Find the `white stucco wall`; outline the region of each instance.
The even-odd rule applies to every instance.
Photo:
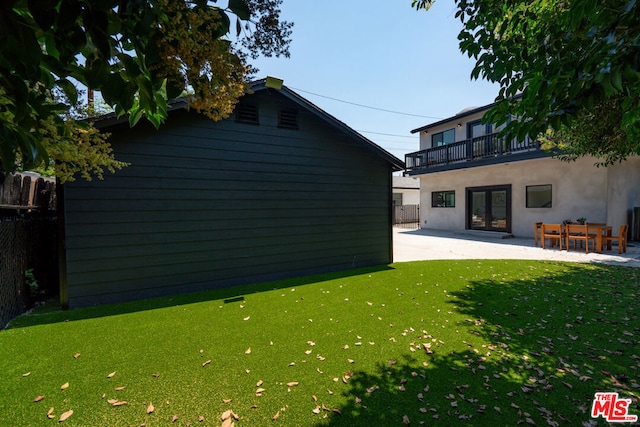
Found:
[[[466,210],[465,195],[467,187],[502,185],[512,184],[512,234],[519,236],[533,236],[533,222],[540,221],[551,223],[559,223],[566,219],[575,220],[581,216],[592,222],[606,222],[616,227],[617,223],[608,217],[607,206],[609,195],[607,175],[607,168],[597,168],[593,166],[594,160],[589,158],[570,163],[565,163],[551,157],[496,165],[476,167],[421,175],[421,227],[439,229],[464,230]],[[552,184],[552,208],[526,208],[526,186]],[[455,208],[431,208],[431,192],[436,191],[455,190]],[[625,182],[626,178],[621,177],[628,173],[621,169],[619,181]]]
[[[607,217],[607,223],[613,226],[616,235],[620,225],[627,224],[631,225],[632,217],[632,211],[634,207],[640,207],[640,157],[633,157],[624,162],[608,167],[608,191],[609,209]]]

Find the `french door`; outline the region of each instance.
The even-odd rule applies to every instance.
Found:
[[[467,229],[507,232],[511,232],[511,185],[499,185],[501,186],[477,187],[470,187],[466,189],[467,225]]]

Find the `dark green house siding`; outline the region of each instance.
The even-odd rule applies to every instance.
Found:
[[[238,123],[233,116],[217,123],[184,108],[171,112],[168,121],[158,131],[145,123],[130,129],[128,125],[116,124],[107,128],[117,158],[132,165],[100,181],[80,181],[64,184],[65,266],[62,281],[63,302],[73,307],[151,297],[387,263],[392,262],[391,221],[391,172],[402,166],[391,155],[386,156],[342,128],[340,122],[324,119],[323,112],[311,108],[294,97],[265,88],[245,97],[258,106],[259,125]],[[298,111],[298,129],[278,127],[279,111],[283,109]]]

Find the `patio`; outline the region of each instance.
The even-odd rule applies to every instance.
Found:
[[[596,263],[636,267],[640,267],[640,245],[636,242],[629,242],[626,254],[618,254],[616,245],[610,252],[606,250],[601,253],[591,252],[587,254],[579,250],[572,250],[544,249],[535,246],[533,237],[512,237],[508,234],[500,233],[470,231],[458,232],[444,230],[428,229],[409,230],[394,228],[394,262],[402,262],[422,260],[449,259],[525,259]]]

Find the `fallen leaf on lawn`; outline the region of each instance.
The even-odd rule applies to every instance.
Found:
[[[117,386],[119,387],[115,387],[114,390],[117,391],[121,391],[125,389],[127,387],[125,386]]]
[[[312,350],[308,349],[310,350],[306,350],[305,353],[307,355],[311,354],[312,352]]]
[[[111,405],[115,407],[127,405],[129,403],[125,401],[119,401],[119,400],[114,403]]]
[[[26,377],[30,375],[31,373],[32,372],[28,372],[23,374],[22,373],[22,377]]]
[[[563,384],[570,389],[573,389],[573,387],[570,383],[562,381]]]
[[[250,354],[251,352],[251,348],[249,347],[245,352],[245,354]]]
[[[257,397],[258,396],[261,396],[264,391],[266,391],[266,389],[262,388],[258,388],[255,393]]]
[[[316,405],[316,407],[311,411],[315,414],[319,414],[321,412],[320,407],[321,406]]]
[[[174,423],[179,419],[179,416],[176,414],[175,413],[172,417],[171,422]]]
[[[278,412],[272,417],[272,420],[276,420],[278,419],[280,415],[280,411],[276,411]]]
[[[232,402],[232,399],[223,399],[223,403],[227,404]]]
[[[199,416],[198,418],[198,422],[203,422],[205,418],[203,416]]]
[[[355,402],[358,404],[360,404],[362,402],[362,398],[361,400],[360,398],[356,396],[355,398]]]
[[[221,416],[221,420],[223,421],[228,419],[231,418],[233,412],[232,410],[228,410],[224,412],[223,412]]]
[[[74,411],[72,410],[70,410],[65,412],[60,416],[59,421],[60,422],[62,422],[66,420],[72,415],[73,415]]]
[[[33,402],[37,402],[42,401],[45,397],[45,395],[40,395],[36,397],[33,400]]]
[[[63,390],[67,389],[69,386],[69,382],[67,382],[61,386],[60,389]]]
[[[80,357],[82,355],[79,353],[75,353],[73,357],[76,359]]]
[[[407,425],[411,424],[410,423],[409,417],[407,415],[403,415],[403,419],[402,419],[404,424]]]
[[[295,362],[291,362],[291,364],[290,362],[288,366],[295,366]]]
[[[112,405],[117,402],[119,401],[116,399],[108,399],[107,402]]]
[[[154,412],[155,408],[153,404],[151,403],[150,403],[146,410],[147,414],[149,414],[153,412]]]
[[[329,389],[327,389],[327,391],[329,395],[333,395],[334,394],[333,391],[332,391]]]
[[[311,341],[307,341],[307,344],[311,346],[315,346],[315,342]]]
[[[333,412],[339,414],[337,415],[341,415],[341,411],[339,409],[335,408],[336,409],[332,409]]]
[[[159,374],[156,373],[152,374],[152,377],[157,378],[161,375]]]
[[[53,415],[54,411],[54,407],[50,407],[50,408],[47,413],[47,417],[50,419],[52,419],[56,416]]]
[[[370,306],[371,306],[373,305],[374,304],[368,301],[366,303]]]
[[[457,407],[458,406],[458,402],[457,401],[453,401],[449,404],[453,407]]]
[[[293,381],[292,382],[288,382],[286,385],[289,387],[294,387],[298,385],[299,383],[300,382]]]
[[[107,375],[107,378],[112,378],[116,373],[116,371],[113,372]]]
[[[221,426],[222,427],[233,427],[234,424],[232,419],[231,418],[227,418],[229,419],[224,420]]]
[[[496,406],[496,407],[493,408],[495,411],[501,414],[502,414],[501,408],[500,408]]]
[[[209,364],[210,364],[212,360],[210,359],[202,363],[202,367],[204,367]]]
[[[256,384],[256,387],[259,387],[263,385],[263,380],[259,380]]]
[[[516,405],[518,404],[513,403],[512,402],[510,406],[515,409],[520,409],[520,406]]]
[[[349,345],[345,345],[341,348],[345,349],[349,349]]]
[[[353,364],[354,362],[354,360],[352,359],[347,359],[348,363]]]
[[[245,321],[246,321],[250,319],[250,316],[248,316],[242,319]]]

